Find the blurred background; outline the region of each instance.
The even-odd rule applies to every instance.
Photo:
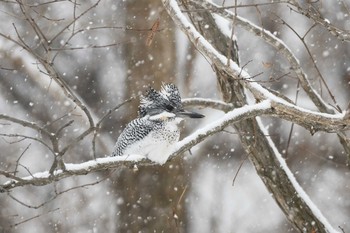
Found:
[[[178,86],[183,98],[200,97],[221,100],[221,95],[217,87],[215,74],[209,62],[192,46],[183,33],[176,28],[158,0],[139,1],[133,0],[124,1],[102,0],[95,6],[96,1],[24,1],[26,9],[45,35],[53,50],[45,51],[41,45],[41,41],[25,17],[18,1],[0,1],[0,113],[39,124],[54,132],[73,119],[72,124],[62,130],[60,144],[62,148],[89,126],[83,113],[70,102],[56,83],[52,80],[31,53],[53,60],[53,67],[89,108],[95,119],[99,119],[110,109],[132,96],[137,96],[145,92],[149,86],[159,89],[162,83],[173,82]],[[162,166],[139,167],[138,171],[122,168],[69,178],[41,187],[22,187],[13,189],[10,193],[0,193],[0,231],[5,232],[263,232],[295,232],[267,190],[247,158],[233,129],[229,127],[186,152],[185,159],[175,159]],[[347,156],[335,135],[320,132],[312,136],[305,130],[288,122],[264,117],[263,121],[268,128],[272,138],[300,183],[333,226],[350,232],[350,171],[346,164]],[[285,42],[297,57],[315,88],[329,103],[334,104],[321,83],[314,62],[329,86],[339,106],[344,110],[350,99],[349,85],[350,77],[350,46],[330,34],[325,28],[316,25],[304,16],[290,10],[287,4],[256,5],[262,1],[239,1],[248,6],[237,9],[239,15],[270,31]],[[303,107],[317,110],[299,87],[297,80],[286,59],[261,39],[239,27],[235,27],[242,66],[262,84],[287,96]],[[44,140],[38,132],[0,119],[0,170],[15,171],[24,176],[49,169],[53,161],[53,155],[47,147],[35,140],[24,139],[16,134],[21,134]],[[111,153],[116,140],[127,123],[137,116],[138,97],[119,109],[103,122],[102,127],[97,136],[96,157],[105,157]],[[349,9],[350,0],[318,1],[311,5],[335,26],[350,31]],[[91,135],[67,151],[63,158],[66,163],[78,163],[94,159]],[[207,116],[203,119],[189,119],[184,123],[182,137],[222,116],[223,112],[210,109],[197,110]],[[150,29],[158,20],[160,24],[151,44],[147,45]],[[31,54],[10,40],[25,41],[30,48]],[[234,5],[233,0],[225,5]],[[0,175],[0,182],[6,181]]]

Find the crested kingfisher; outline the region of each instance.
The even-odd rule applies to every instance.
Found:
[[[181,98],[178,88],[173,84],[164,84],[159,92],[152,88],[150,88],[144,96],[141,96],[138,114],[138,118],[131,121],[126,127],[117,140],[112,156],[118,156],[134,154],[143,155],[152,161],[163,165],[167,160],[175,144],[179,140],[180,134],[179,123],[181,122],[183,117],[196,118],[201,118],[205,115],[193,112],[185,111],[181,102]]]

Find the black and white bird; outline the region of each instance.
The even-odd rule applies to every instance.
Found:
[[[139,109],[139,117],[131,121],[126,127],[119,137],[114,148],[113,156],[118,156],[135,154],[142,155],[155,162],[163,165],[167,160],[173,148],[173,145],[179,140],[180,134],[179,124],[182,120],[183,117],[198,118],[204,117],[204,115],[193,112],[185,111],[181,102],[181,98],[178,88],[173,84],[166,84],[162,86],[161,91],[157,91],[152,88],[149,89],[145,96],[141,96],[141,99]]]

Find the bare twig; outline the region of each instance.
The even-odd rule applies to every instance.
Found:
[[[47,53],[49,50],[49,46],[48,41],[45,35],[42,31],[41,29],[32,17],[31,17],[29,9],[27,5],[21,0],[17,0],[17,3],[18,1],[22,13],[25,17],[26,19],[32,27],[36,34],[40,39],[40,41],[43,46],[43,47]]]
[[[16,174],[18,171],[19,162],[22,157],[29,148],[31,145],[31,143],[29,144],[28,145],[23,151],[19,157],[16,161],[16,163],[15,168],[13,174],[14,172],[14,176],[16,176]]]
[[[248,159],[249,155],[247,154],[241,161],[236,172],[234,177],[232,181],[232,186],[236,185],[235,184],[235,182],[242,167],[245,161]]]
[[[337,232],[320,212],[316,205],[311,200],[298,183],[270,138],[261,137],[261,133],[266,134],[267,130],[263,126],[260,120],[252,121],[242,120],[241,122],[234,125],[241,130],[247,126],[251,132],[257,132],[255,137],[247,139],[241,136],[245,150],[255,155],[251,157],[256,169],[266,186],[274,195],[276,200],[279,204],[295,227],[301,231],[305,229],[308,231],[315,230],[321,232]],[[226,78],[231,78],[233,79],[239,75],[249,80],[249,74],[234,64],[227,66],[226,61],[226,57],[204,38],[182,13],[179,4],[176,0],[163,0],[163,3],[169,14],[177,25],[187,36],[190,40],[216,67],[219,74],[224,73]],[[279,118],[283,118],[284,113],[290,112],[293,117],[298,116],[294,110],[304,110],[278,97],[263,87],[256,83],[246,82],[240,81],[240,84],[251,91],[257,101],[266,100],[270,100],[271,107],[273,112],[279,112]],[[179,145],[178,151],[183,152],[191,142],[195,143],[204,139],[202,129],[193,134],[194,138],[188,138],[185,145]],[[228,120],[219,125],[212,123],[210,131],[208,128],[209,134],[215,133],[216,130],[222,130],[226,123],[231,124],[236,122]],[[315,224],[309,226],[305,226],[304,222],[311,222],[312,220]],[[256,142],[259,141],[258,147],[251,146],[251,142]],[[346,127],[347,122],[342,121],[340,128]],[[275,167],[269,172],[264,169],[269,169],[268,166]],[[338,114],[336,118],[342,119],[344,115]],[[292,203],[293,215],[289,215]],[[293,197],[293,203],[287,202]],[[298,125],[303,123],[298,120]],[[294,214],[296,209],[299,214]],[[328,115],[332,118],[336,115]],[[283,119],[292,120],[287,117]],[[200,23],[207,23],[205,20]],[[204,17],[209,17],[207,13]],[[255,107],[254,111],[259,111]],[[226,114],[233,113],[234,110]],[[313,131],[313,126],[309,129]],[[316,100],[320,100],[318,96]],[[243,100],[241,104],[246,102]],[[280,40],[279,43],[284,43]],[[266,114],[262,108],[261,110]],[[325,114],[319,114],[320,116]]]
[[[74,25],[76,22],[78,20],[85,15],[94,8],[97,7],[101,0],[97,0],[96,2],[83,12],[79,15],[74,17],[73,20],[64,27],[54,36],[50,39],[50,43],[52,43],[54,41],[72,25]]]
[[[288,156],[288,152],[291,140],[294,127],[294,123],[291,124],[290,132],[289,132],[287,144],[284,156],[285,156],[286,159]],[[299,85],[300,87],[300,83],[299,81],[297,82],[296,91],[297,89],[294,102],[296,104],[298,103],[298,99],[300,91]]]
[[[51,213],[56,211],[60,209],[61,208],[56,208],[54,209],[47,212],[48,213],[39,214],[29,218],[16,223],[10,226],[11,228],[16,227],[24,223],[28,222],[32,220],[40,217],[44,214]]]
[[[250,22],[239,16],[236,16],[235,22],[240,26],[244,28],[248,31],[260,37],[282,54],[284,55],[291,65],[291,69],[295,72],[299,80],[302,87],[315,105],[323,112],[333,113],[334,112],[333,108],[326,103],[318,94],[313,88],[308,79],[306,74],[300,65],[299,61],[290,49],[286,45],[284,42],[276,37],[271,33],[267,31],[262,28],[255,25]],[[232,12],[222,9],[215,4],[207,1],[193,0],[193,1],[212,12],[216,13],[229,20],[231,20],[233,16]]]
[[[47,143],[42,140],[38,138],[26,135],[20,134],[12,134],[0,133],[0,136],[12,138],[21,138],[20,141],[22,141],[28,139],[39,142],[39,143],[43,145],[48,149],[54,154],[54,151],[52,149]],[[16,142],[18,142],[17,140]]]
[[[23,126],[24,127],[32,128],[33,129],[48,136],[52,135],[51,134],[50,132],[45,129],[45,128],[40,126],[34,122],[30,122],[23,120],[10,116],[4,114],[0,114],[0,119],[12,122]]]
[[[99,45],[87,45],[76,47],[65,47],[55,48],[51,48],[51,51],[70,51],[77,50],[94,49],[98,49],[111,47],[116,46],[122,45],[120,44],[130,43],[130,41],[121,41],[123,42],[114,43]]]
[[[154,23],[151,28],[151,30],[148,34],[146,42],[146,46],[148,46],[149,47],[152,43],[155,35],[159,28],[160,24],[160,18],[158,17]]]
[[[297,9],[290,7],[291,10],[304,16],[312,20],[319,25],[320,25],[329,31],[329,33],[341,40],[344,41],[350,41],[350,34],[348,30],[342,29],[339,28],[331,24],[328,19],[323,18],[320,14],[316,14],[312,12],[308,9],[304,9],[296,0],[289,0],[290,5],[295,7]]]
[[[303,35],[305,36],[300,36],[296,31],[296,30],[283,20],[284,19],[279,18],[283,23],[285,25],[300,39],[304,46],[309,56],[312,61],[314,67],[319,77],[326,88],[329,95],[333,101],[336,106],[336,109],[340,112],[341,112],[341,108],[340,107],[337,103],[334,96],[324,78],[322,74],[316,64],[316,62],[308,46],[305,41],[305,38],[310,31],[316,26],[316,24],[312,25],[307,32]]]
[[[224,6],[225,4],[225,0],[224,0],[221,5],[223,6],[219,6],[218,9],[227,9],[225,10],[232,9],[244,8],[251,7],[255,7],[255,8],[259,6],[265,6],[279,4],[285,4],[290,2],[288,1],[282,1],[266,2],[262,3],[248,4],[240,4],[234,3],[236,4],[228,6]],[[189,10],[182,10],[182,12],[194,12],[207,11],[207,10],[211,11],[211,9],[193,9]]]

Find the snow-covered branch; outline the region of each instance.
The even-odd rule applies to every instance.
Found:
[[[299,61],[295,55],[292,51],[282,40],[278,38],[270,32],[256,25],[248,20],[236,15],[235,18],[235,23],[243,28],[259,37],[260,37],[273,47],[286,58],[289,62],[293,70],[297,76],[300,82],[301,86],[312,102],[313,102],[320,112],[330,113],[331,114],[335,113],[333,107],[326,103],[323,99],[312,86],[308,77],[301,66]],[[193,0],[196,5],[200,6],[209,11],[219,15],[224,18],[230,20],[234,17],[234,13],[211,2],[207,1]],[[350,158],[350,142],[344,132],[337,132],[337,135],[341,144],[348,155],[347,164],[349,164]],[[246,87],[256,94],[256,98],[260,95],[259,92],[265,92],[263,88],[259,85],[254,85],[254,83],[246,83]],[[226,72],[233,75],[233,73],[226,69],[229,68],[224,62],[217,62],[219,63],[214,63]],[[321,20],[321,25],[326,24],[324,25],[327,29],[328,22]],[[298,10],[302,10],[298,4],[293,0],[293,5],[297,6]],[[240,76],[237,77],[242,76],[244,72],[238,70]],[[249,75],[245,74],[244,78],[249,79]],[[257,91],[253,89],[259,89]]]
[[[189,107],[193,106],[205,108],[211,108],[222,111],[227,112],[233,109],[233,105],[219,100],[215,100],[202,98],[185,98],[187,99],[182,99],[182,102],[184,106]]]
[[[216,101],[202,98],[195,98],[193,99],[184,99],[184,104],[188,105],[190,104],[198,106],[210,106],[224,110],[231,109],[225,115],[204,127],[196,131],[176,144],[175,149],[170,156],[172,157],[183,154],[183,153],[207,138],[221,131],[228,126],[236,122],[259,116],[274,116],[285,119],[303,126],[309,128],[313,133],[319,130],[332,132],[345,129],[350,127],[349,119],[344,122],[343,115],[339,114],[338,115],[324,114],[305,110],[287,103],[267,99],[259,103],[252,105],[247,105],[240,108],[232,109],[231,104],[226,104],[220,101]],[[26,177],[19,177],[5,171],[1,171],[0,174],[11,179],[0,186],[0,190],[7,191],[16,187],[28,185],[41,186],[69,177],[77,175],[85,175],[93,172],[122,167],[143,166],[156,165],[142,156],[134,155],[128,156],[100,158],[82,163],[76,164],[64,164],[65,170],[58,169],[53,172],[46,171],[32,174]]]
[[[198,130],[189,136],[185,138],[176,145],[176,150],[171,156],[183,153],[184,152],[200,142],[204,140],[209,136],[221,131],[229,125],[242,120],[258,116],[270,114],[272,109],[271,104],[269,100],[266,100],[254,105],[248,105],[241,108],[237,108],[230,111],[224,115],[224,116],[217,120]]]
[[[285,56],[291,65],[292,70],[296,73],[297,76],[300,81],[302,87],[319,110],[330,113],[334,113],[333,108],[327,104],[312,86],[306,74],[300,65],[300,63],[292,51],[282,40],[278,38],[270,32],[265,29],[258,26],[253,23],[242,17],[237,15],[235,18],[235,23],[250,32],[260,37],[273,47],[280,53]],[[229,20],[230,20],[234,17],[234,13],[215,4],[209,1],[193,0],[194,3],[204,8]]]
[[[265,100],[269,100],[271,107],[268,112],[263,112],[254,116],[271,116],[286,120],[302,126],[313,134],[318,131],[328,132],[332,133],[344,131],[350,129],[350,119],[345,117],[344,118],[344,114],[334,114],[322,113],[308,110],[290,103],[283,99],[272,94],[266,90],[256,86],[255,89],[252,88],[253,91],[259,90],[256,95]],[[232,105],[219,101],[214,101],[209,99],[199,98],[184,99],[184,105],[190,106],[209,107],[227,112],[233,109]],[[256,84],[252,84],[253,86]]]
[[[331,211],[323,215],[314,202],[321,202],[322,198],[313,192],[322,184],[321,175],[313,185],[315,189],[308,187],[309,197],[300,184],[309,185],[304,176],[303,164],[295,165],[301,149],[295,141],[308,132],[312,135],[319,131],[326,132],[310,138],[314,141],[308,150],[313,161],[322,157],[316,152],[327,148],[321,159],[327,158],[325,166],[344,163],[346,154],[350,160],[350,142],[346,134],[350,127],[350,104],[346,113],[337,113],[321,92],[326,82],[320,83],[320,92],[314,78],[324,75],[331,86],[341,90],[336,96],[343,106],[346,99],[346,88],[340,86],[347,73],[347,62],[333,63],[334,58],[344,56],[345,45],[336,40],[349,39],[347,33],[333,26],[346,22],[347,7],[328,3],[321,7],[317,2],[301,4],[293,0],[280,0],[271,2],[233,5],[227,2],[220,6],[208,0],[163,0],[150,5],[148,1],[137,2],[124,1],[111,5],[101,0],[75,1],[52,1],[34,4],[21,0],[1,2],[3,10],[0,34],[1,56],[0,141],[2,148],[0,175],[0,192],[3,196],[2,209],[12,211],[13,215],[0,218],[0,228],[8,232],[39,217],[38,221],[48,223],[41,231],[51,230],[53,221],[65,222],[60,228],[69,230],[68,215],[80,217],[73,223],[86,227],[90,221],[94,223],[92,227],[102,231],[110,230],[112,224],[118,232],[140,232],[146,229],[168,232],[188,230],[186,209],[191,209],[193,230],[201,231],[195,226],[202,225],[202,217],[196,219],[196,211],[201,215],[205,205],[208,219],[213,219],[204,229],[232,231],[231,226],[222,228],[222,222],[237,220],[237,214],[224,218],[211,209],[233,201],[232,196],[225,191],[222,198],[214,198],[218,187],[231,189],[225,184],[216,182],[226,182],[236,165],[236,155],[246,154],[252,165],[242,169],[255,169],[249,180],[259,177],[290,223],[299,232],[337,232],[331,225],[345,225],[343,213],[341,222]],[[147,157],[134,154],[114,157],[109,155],[120,130],[133,118],[137,107],[136,101],[129,103],[151,83],[155,88],[162,82],[180,83],[181,92],[192,96],[191,90],[199,88],[199,96],[222,96],[222,100],[201,98],[181,99],[185,108],[203,108],[206,117],[197,129],[175,144],[172,151],[163,156],[169,159],[164,166],[151,161]],[[201,177],[202,170],[212,177],[225,175],[225,179],[214,179],[202,204],[196,205],[192,197],[197,195],[212,182]],[[172,21],[186,34],[192,43],[187,48],[193,52],[184,51],[183,37],[169,27],[175,26]],[[337,145],[319,145],[318,140],[334,139],[336,133],[345,149],[338,150]],[[299,44],[290,45],[289,31],[283,30],[286,25],[310,53],[299,49]],[[50,218],[42,206],[50,207],[59,206],[60,213]],[[304,97],[316,106],[315,111],[300,107]],[[194,56],[204,56],[211,66],[201,67],[200,73],[194,70],[203,60]],[[328,202],[318,207],[325,210],[327,205],[332,205],[336,212],[342,203]],[[101,220],[102,229],[94,219],[102,212],[110,216]],[[256,49],[242,38],[262,42]],[[210,164],[228,162],[230,166],[202,166],[208,163],[208,155]],[[195,160],[183,161],[192,156],[189,152],[195,145]],[[104,203],[118,203],[106,213]],[[248,63],[242,64],[250,56],[254,57],[254,67]],[[164,224],[172,215],[175,220],[164,229]],[[80,205],[79,199],[100,206]],[[302,127],[291,127],[289,135],[283,134],[291,124]],[[251,22],[252,14],[256,14],[258,25]],[[124,14],[123,26],[116,18]],[[210,68],[215,72],[217,80],[211,78]],[[189,176],[183,174],[189,174],[194,185],[187,186]],[[320,32],[328,30],[338,38]],[[307,167],[308,174],[317,169],[316,162],[312,170]],[[316,65],[320,66],[320,72],[313,74]],[[213,84],[217,81],[217,92],[213,93]],[[297,178],[289,164],[298,170]],[[77,188],[91,186],[88,192]],[[340,176],[343,168],[333,169]],[[260,218],[271,230],[270,222]],[[101,190],[99,182],[106,195],[97,195]],[[276,34],[266,30],[264,26],[275,30]],[[255,213],[251,221],[255,222],[259,214]],[[72,207],[82,214],[71,213]],[[234,129],[234,136],[225,133]],[[120,98],[128,98],[133,96],[120,104]],[[238,184],[233,191],[241,192]],[[264,125],[268,121],[271,132]],[[252,198],[261,198],[255,192]],[[69,191],[71,195],[59,196]],[[197,169],[191,169],[194,161]],[[119,44],[118,52],[113,48]],[[308,66],[308,60],[315,66]],[[342,186],[344,196],[347,190]],[[274,11],[274,6],[282,11]],[[186,67],[179,72],[179,67]]]
[[[0,192],[4,192],[14,188],[28,185],[39,186],[43,186],[68,177],[79,175],[86,175],[93,172],[105,170],[119,167],[124,166],[128,167],[132,167],[138,162],[144,165],[152,163],[145,160],[141,161],[144,157],[137,155],[131,155],[129,156],[109,157],[103,158],[99,158],[95,160],[91,160],[83,163],[75,164],[65,164],[65,170],[55,170],[52,174],[48,171],[34,173],[29,176],[23,177],[19,177],[15,176],[8,172],[0,171],[0,174],[11,179],[0,186]]]
[[[85,175],[93,172],[125,166],[132,167],[133,165],[142,166],[155,164],[141,156],[135,155],[129,156],[101,158],[78,164],[64,164],[65,170],[56,170],[51,173],[47,171],[36,173],[26,177],[18,177],[8,172],[2,171],[0,174],[11,179],[0,186],[0,190],[5,191],[16,187],[28,185],[42,186],[74,175]],[[230,124],[237,121],[269,113],[272,109],[268,100],[267,100],[257,104],[232,110],[219,119],[189,136],[177,143],[176,148],[172,155],[178,155],[194,146],[210,136],[220,131]],[[212,102],[209,100],[202,99],[202,102]],[[185,101],[191,102],[189,99]]]
[[[251,158],[259,174],[269,190],[274,194],[274,198],[279,204],[286,215],[296,228],[302,231],[308,230],[324,232],[337,232],[329,223],[296,181],[290,170],[287,166],[281,166],[285,163],[278,152],[272,141],[258,131],[264,132],[263,127],[260,122],[256,123],[249,121],[244,124],[237,125],[238,128],[245,127],[249,127],[252,132],[256,132],[255,144],[258,148],[254,149],[254,147],[249,140],[241,137],[247,152],[253,154]],[[330,124],[335,125],[336,131],[347,129],[350,122],[344,119],[344,114],[333,115],[329,114],[324,115],[300,108],[275,95],[251,79],[250,75],[235,63],[233,61],[227,62],[228,58],[221,53],[199,33],[193,24],[189,22],[182,12],[176,0],[163,0],[164,6],[178,27],[183,31],[198,50],[212,62],[216,69],[225,72],[232,79],[240,83],[252,92],[257,101],[270,101],[271,108],[278,117],[292,121],[296,121],[296,123],[310,129],[312,133],[314,128],[313,124],[317,121],[317,126]],[[206,17],[210,18],[209,13],[205,12],[208,15],[202,15],[202,21],[198,24],[202,24]],[[279,166],[268,173],[268,166]],[[295,59],[297,69],[301,71],[299,64]],[[274,40],[277,46],[281,44],[281,41]],[[322,100],[318,97],[315,91],[316,101]],[[259,32],[268,35],[270,34],[262,30]],[[293,198],[293,203],[288,202],[289,198]],[[309,120],[310,125],[304,124]],[[322,123],[321,118],[327,121]],[[301,118],[297,117],[300,113]],[[311,115],[314,119],[310,120]],[[288,51],[288,47],[284,48]],[[263,156],[259,156],[261,152]],[[294,212],[298,210],[297,214]]]
[[[227,58],[216,50],[194,27],[184,16],[175,1],[164,1],[167,10],[177,24],[186,34],[189,38],[196,46],[200,50],[202,54],[209,58],[216,66],[220,68],[233,77],[241,77],[237,80],[244,82],[244,84],[253,94],[258,100],[268,99],[272,101],[272,105],[278,110],[274,113],[280,117],[305,126],[309,125],[310,128],[319,129],[324,131],[333,132],[345,130],[349,128],[348,121],[343,119],[343,114],[338,114],[334,115],[330,114],[324,114],[307,110],[292,104],[275,95],[259,84],[253,81],[248,73],[232,61],[227,66]],[[295,119],[296,115],[301,116],[305,122]],[[314,121],[314,125],[310,124]],[[313,119],[310,122],[309,119]]]

